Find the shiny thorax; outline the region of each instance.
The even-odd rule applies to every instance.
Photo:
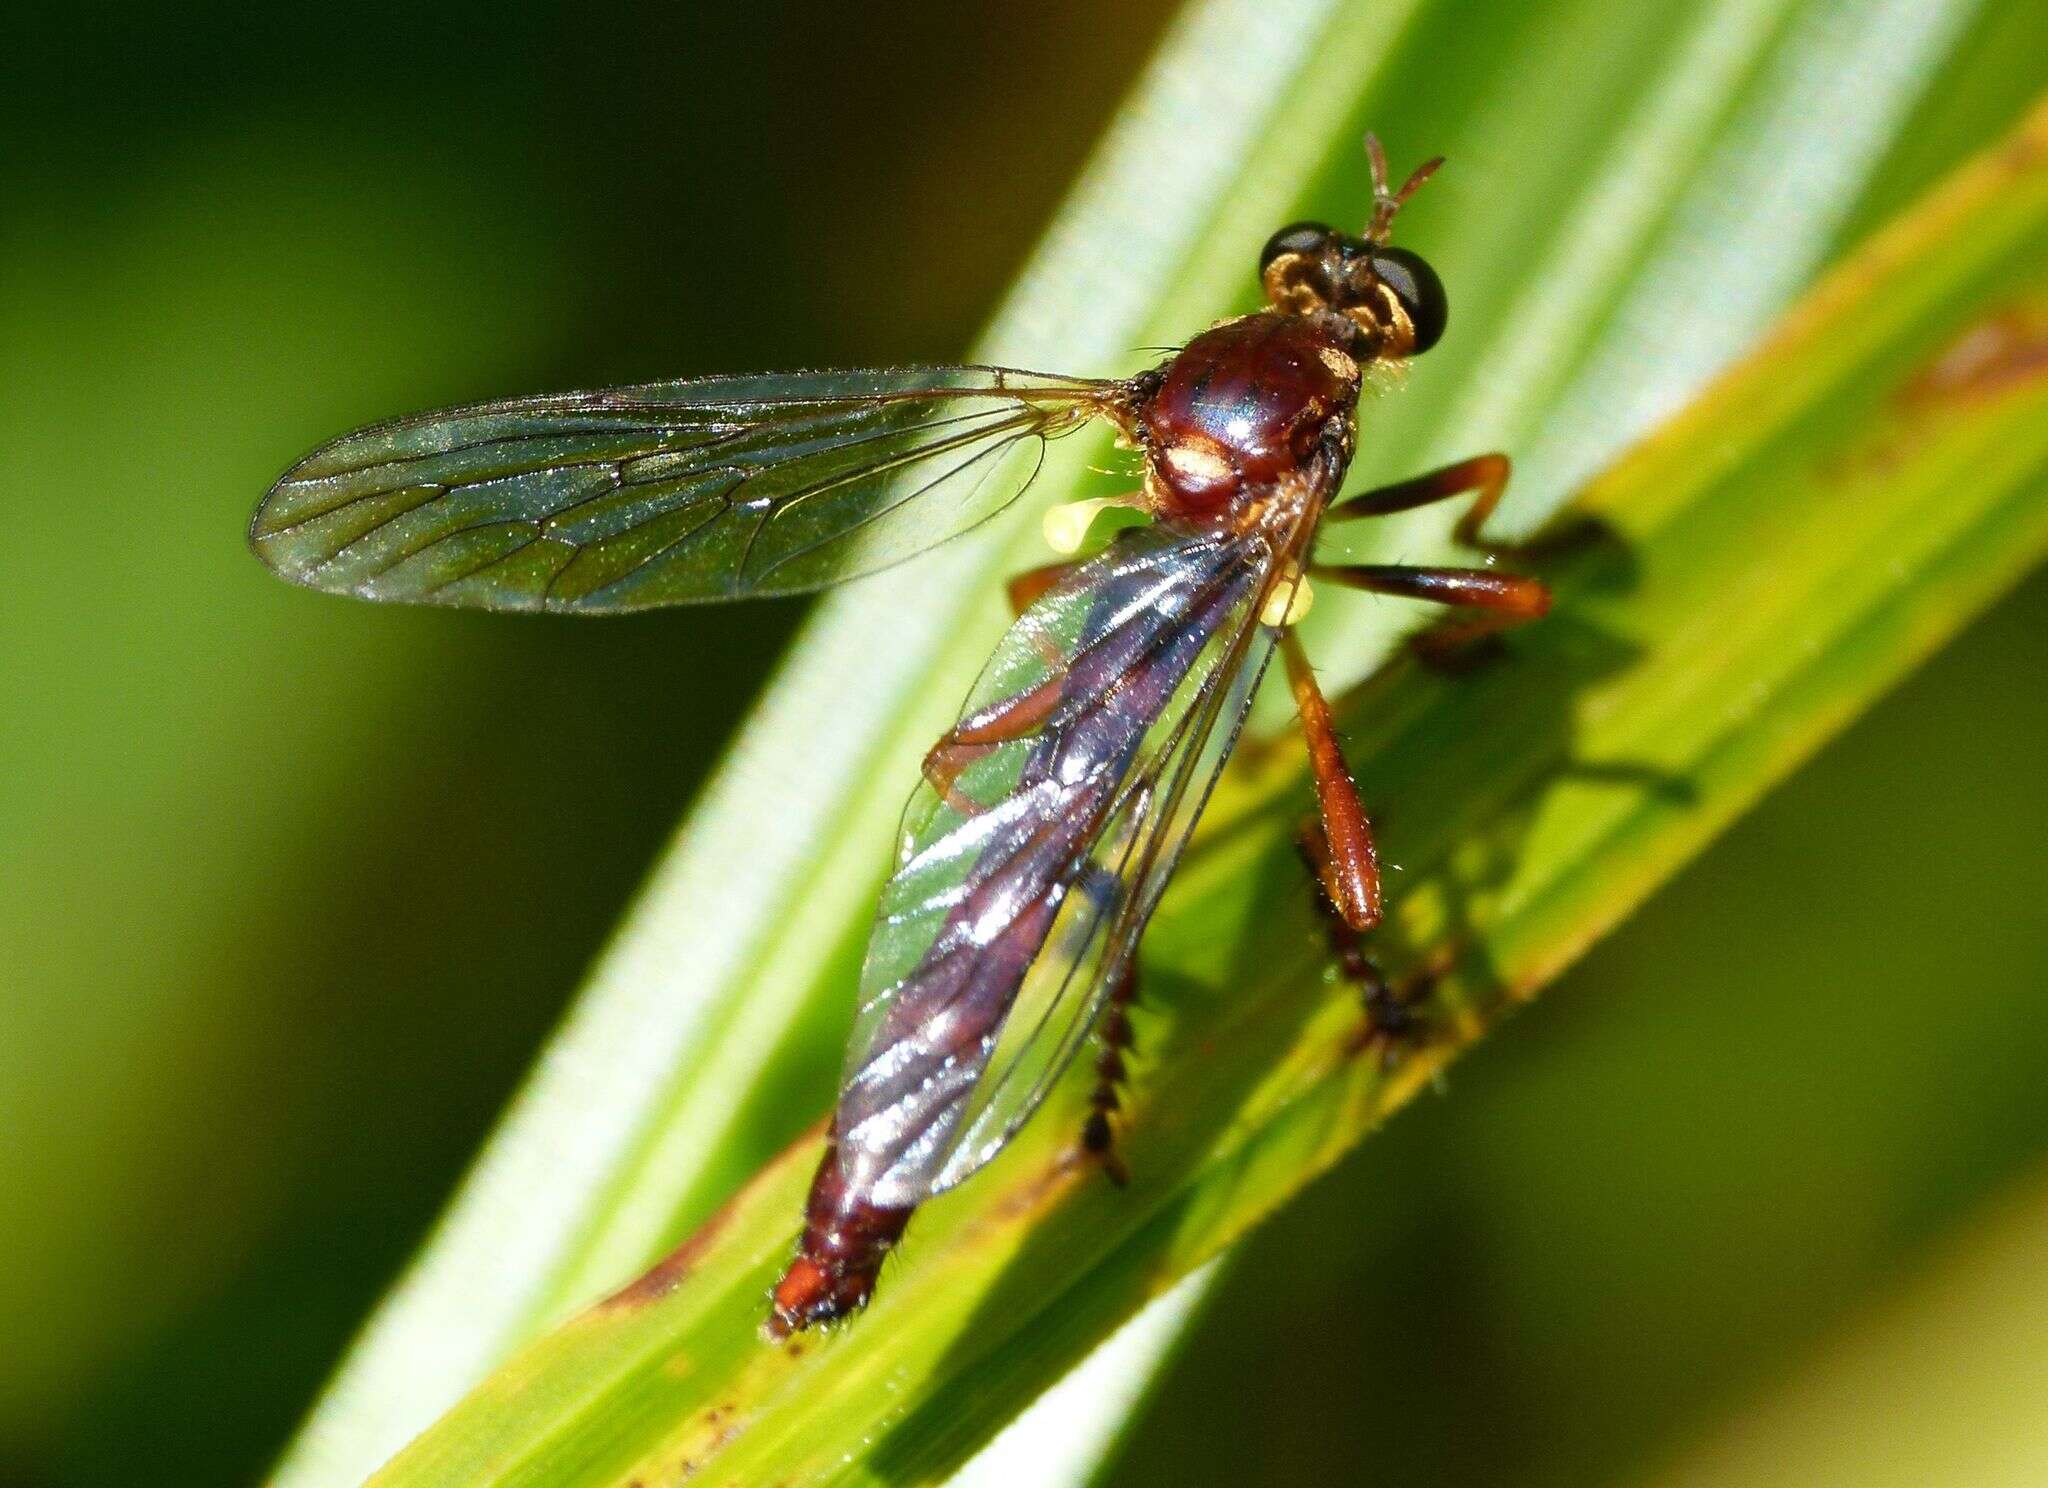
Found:
[[[1225,322],[1195,338],[1160,370],[1156,390],[1134,418],[1137,439],[1146,451],[1145,496],[1160,515],[1194,521],[1227,519],[1302,466],[1334,437],[1349,442],[1360,385],[1359,364],[1345,348],[1353,338],[1339,318],[1267,312]]]

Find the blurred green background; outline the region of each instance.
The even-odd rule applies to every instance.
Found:
[[[0,96],[0,501],[15,541],[0,628],[11,698],[0,723],[0,1481],[47,1484],[246,1482],[273,1456],[354,1328],[424,1231],[787,636],[796,608],[771,605],[584,624],[381,611],[288,591],[245,555],[239,528],[275,471],[320,438],[386,412],[494,394],[726,369],[951,358],[971,340],[1163,26],[1170,6],[718,3],[679,6],[119,7],[21,17],[21,79]],[[1250,1244],[1136,1427],[1114,1475],[1135,1482],[1343,1480],[1369,1455],[1385,1481],[1561,1483],[1626,1479],[1729,1416],[1932,1253],[1956,1224],[2048,1160],[2048,859],[2048,583],[2034,581],[1838,743],[1453,1080]]]

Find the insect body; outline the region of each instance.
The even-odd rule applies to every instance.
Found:
[[[917,1205],[988,1162],[1037,1106],[1098,1023],[1107,1039],[1084,1145],[1108,1159],[1136,947],[1275,647],[1281,651],[1309,746],[1319,809],[1303,840],[1333,914],[1352,933],[1378,921],[1381,891],[1369,824],[1339,752],[1329,711],[1293,630],[1309,578],[1469,608],[1471,632],[1541,615],[1548,596],[1536,581],[1495,570],[1311,563],[1319,526],[1474,492],[1459,535],[1471,540],[1502,491],[1507,462],[1489,455],[1332,505],[1353,453],[1363,369],[1426,351],[1444,332],[1446,299],[1424,261],[1385,242],[1395,212],[1438,162],[1390,191],[1377,142],[1371,139],[1376,210],[1362,236],[1301,223],[1274,234],[1260,260],[1267,309],[1211,328],[1150,372],[1109,382],[975,366],[692,380],[488,404],[398,420],[342,437],[286,472],[256,512],[249,536],[260,557],[291,580],[372,599],[584,614],[814,589],[884,567],[967,529],[1016,498],[1035,475],[1045,440],[1099,417],[1142,454],[1142,485],[1123,502],[1151,515],[1094,557],[1041,571],[1012,588],[1020,610],[954,725],[927,755],[868,947],[846,1072],[793,1261],[772,1294],[776,1333],[841,1318],[861,1307]]]

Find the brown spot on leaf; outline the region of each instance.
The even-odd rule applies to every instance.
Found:
[[[1901,389],[1899,400],[1907,409],[1918,410],[1955,402],[1985,401],[2048,374],[2048,314],[2035,309],[2009,308],[1975,322],[1951,342]]]
[[[2045,154],[2042,132],[2036,128],[2026,128],[2010,140],[2003,153],[2001,163],[2014,174],[2023,174],[2032,170]]]
[[[2048,313],[2037,306],[2009,306],[1978,318],[1952,338],[1895,390],[1891,401],[1899,416],[1870,441],[1822,462],[1820,474],[1840,481],[1896,468],[1951,410],[1992,403],[2048,377]]]
[[[988,1225],[1004,1226],[1019,1223],[1050,1207],[1056,1195],[1072,1185],[1076,1175],[1085,1164],[1082,1154],[1070,1147],[1064,1149],[1045,1167],[1013,1187],[989,1208],[985,1219],[976,1223],[976,1230]]]
[[[729,1220],[731,1207],[727,1205],[710,1215],[692,1235],[643,1274],[597,1304],[599,1311],[632,1310],[646,1306],[672,1293],[683,1281]]]

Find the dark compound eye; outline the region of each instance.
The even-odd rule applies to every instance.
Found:
[[[1447,297],[1441,281],[1433,269],[1418,255],[1401,248],[1383,248],[1375,251],[1372,258],[1372,270],[1394,294],[1407,314],[1414,330],[1413,355],[1427,351],[1440,339],[1447,325],[1448,311]]]
[[[1333,229],[1326,225],[1312,222],[1298,222],[1282,228],[1269,239],[1260,255],[1259,266],[1261,273],[1276,259],[1287,254],[1313,255],[1326,248],[1336,235]]]

